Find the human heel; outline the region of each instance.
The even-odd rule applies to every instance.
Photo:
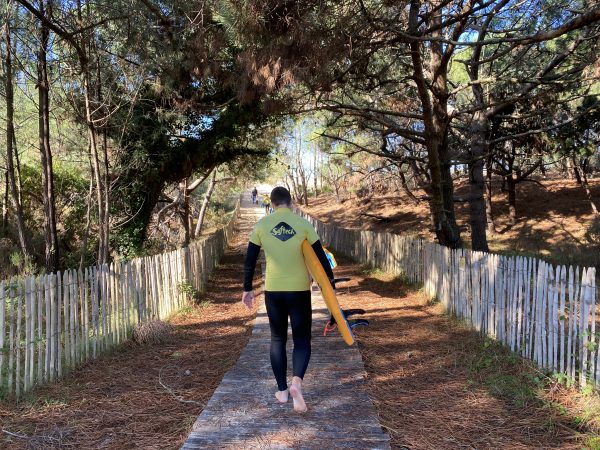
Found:
[[[293,407],[295,412],[303,413],[307,411],[307,407],[302,394],[301,387],[300,383],[294,383],[294,381],[289,389],[291,395],[293,400]]]

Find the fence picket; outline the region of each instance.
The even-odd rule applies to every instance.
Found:
[[[27,392],[29,389],[29,372],[30,356],[29,358],[30,346],[29,344],[31,339],[30,335],[31,317],[30,294],[30,287],[29,283],[30,279],[28,276],[24,281],[24,289],[23,294],[24,306],[25,336],[23,349],[24,351],[24,362],[23,385],[23,392]]]
[[[560,274],[559,278],[560,296],[558,317],[559,323],[559,333],[560,337],[559,368],[560,373],[565,373],[565,363],[568,357],[568,353],[565,347],[565,326],[566,320],[565,301],[567,288],[566,283],[566,273],[565,266],[560,266]]]
[[[5,308],[6,304],[5,289],[5,282],[0,280],[0,386],[4,386],[5,362],[6,349],[5,346],[5,331],[6,317]]]
[[[22,380],[21,369],[21,346],[22,338],[21,334],[22,316],[22,303],[23,289],[20,280],[15,279],[16,287],[16,298],[17,302],[16,317],[16,332],[15,343],[16,353],[15,358],[16,362],[15,383],[15,394],[18,399],[20,397]]]

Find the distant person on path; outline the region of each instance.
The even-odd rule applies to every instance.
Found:
[[[270,214],[268,213],[272,212],[271,207],[271,201],[270,197],[266,194],[265,194],[262,201],[262,205],[265,209],[265,214]]]
[[[255,301],[252,284],[256,263],[261,247],[265,250],[266,260],[265,301],[271,332],[270,360],[279,391],[274,394],[280,403],[288,402],[287,365],[286,346],[288,331],[288,315],[291,322],[294,347],[293,352],[293,377],[289,392],[293,399],[294,411],[305,412],[307,408],[302,393],[302,382],[311,354],[311,331],[312,319],[310,279],[301,248],[302,242],[306,239],[315,251],[333,285],[333,273],[316,232],[309,222],[291,211],[291,196],[288,190],[282,187],[275,187],[271,193],[270,198],[275,212],[262,218],[255,226],[250,236],[244,269],[244,289],[242,301],[249,309],[253,308]]]
[[[257,198],[258,192],[256,188],[255,186],[251,192],[252,199],[252,203],[255,204],[257,203]]]

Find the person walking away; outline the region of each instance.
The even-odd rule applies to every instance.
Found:
[[[257,203],[257,198],[258,192],[256,188],[255,186],[251,192],[252,199],[252,203],[255,204]]]
[[[266,260],[265,301],[271,334],[270,357],[271,364],[278,388],[275,397],[280,403],[287,403],[289,393],[293,400],[293,409],[298,412],[305,412],[307,408],[302,392],[302,382],[309,363],[311,352],[311,336],[312,314],[309,272],[306,267],[301,247],[303,240],[308,240],[318,257],[333,285],[333,273],[315,230],[309,222],[291,211],[291,196],[288,190],[282,187],[275,187],[271,193],[270,199],[275,211],[257,222],[250,236],[244,267],[244,290],[241,301],[250,309],[254,307],[255,301],[252,282],[260,249],[264,249]],[[293,342],[293,378],[288,392],[286,346],[288,331],[288,316],[291,322]]]
[[[265,194],[262,201],[262,205],[265,209],[265,214],[267,214],[268,215],[271,211],[271,202],[270,197],[266,194]]]

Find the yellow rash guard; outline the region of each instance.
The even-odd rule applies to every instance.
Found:
[[[266,260],[266,272],[265,291],[305,291],[310,289],[309,274],[304,261],[301,245],[305,238],[311,245],[320,239],[312,225],[305,219],[295,214],[288,208],[278,208],[271,214],[258,221],[253,230],[249,240],[256,245],[260,246],[265,250]]]

